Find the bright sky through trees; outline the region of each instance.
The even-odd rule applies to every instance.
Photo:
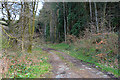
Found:
[[[39,10],[42,9],[43,5],[42,1],[39,1],[38,5],[38,9],[36,15],[40,14],[39,13]],[[2,8],[1,4],[0,3],[0,19],[3,17],[1,9],[2,11],[1,7]],[[17,15],[16,20],[20,19],[19,18],[19,15]]]

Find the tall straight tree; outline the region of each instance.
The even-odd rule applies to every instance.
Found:
[[[66,29],[66,21],[67,21],[65,17],[66,16],[65,13],[66,15],[65,10],[66,10],[65,7],[65,3],[63,1],[63,9],[64,21],[64,29],[65,41],[66,44],[66,32],[67,34]]]
[[[89,4],[90,10],[90,18],[91,20],[90,20],[92,25],[92,8],[91,5],[91,0],[89,0]],[[92,32],[92,26],[91,24],[91,34]]]
[[[21,31],[22,43],[22,52],[24,52],[24,38],[25,26],[26,28],[25,23],[26,25],[25,20],[25,16],[27,16],[22,13],[25,13],[26,11],[26,2],[21,2],[21,10],[22,14],[21,14],[22,19],[21,17],[22,27],[21,29],[22,33]]]
[[[89,0],[89,4],[90,10],[90,16],[92,22],[92,11],[91,4],[91,0]]]
[[[98,17],[97,13],[98,15],[97,10],[96,2],[94,2],[95,10],[96,24],[97,32],[98,34],[99,32],[98,21],[97,15]]]
[[[50,39],[53,44],[54,42],[54,27],[53,22],[54,24],[53,19],[54,15],[53,10],[51,10],[50,23]]]
[[[105,16],[106,11],[106,7],[107,3],[105,1],[103,11],[103,15],[102,20],[103,18],[102,23],[102,27],[101,25],[102,29],[106,26],[105,25],[106,19],[105,18],[106,14]]]

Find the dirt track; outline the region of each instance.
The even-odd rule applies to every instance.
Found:
[[[50,54],[49,59],[50,57],[50,61],[49,61],[53,67],[52,74],[52,78],[110,78],[109,76],[100,71],[95,68],[88,66],[87,63],[83,63],[83,62],[72,57],[66,54],[59,51],[53,50],[55,49],[47,48],[49,49],[44,49],[42,50],[46,51]],[[64,58],[63,60],[61,57],[61,56]]]

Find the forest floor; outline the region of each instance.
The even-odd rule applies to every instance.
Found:
[[[95,68],[91,67],[93,66],[88,65],[88,63],[83,62],[80,60],[78,60],[70,56],[69,55],[51,48],[43,48],[43,52],[44,51],[50,54],[49,57],[49,61],[53,68],[52,70],[52,74],[48,74],[53,78],[110,78],[109,76],[104,73],[100,71]]]

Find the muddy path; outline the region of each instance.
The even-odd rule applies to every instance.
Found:
[[[53,68],[52,70],[52,74],[51,78],[110,78],[110,76],[109,76],[93,67],[92,66],[88,66],[87,63],[85,63],[70,56],[69,55],[51,48],[47,48],[47,49],[44,48],[42,49],[50,54],[49,58],[49,62],[50,62]]]

